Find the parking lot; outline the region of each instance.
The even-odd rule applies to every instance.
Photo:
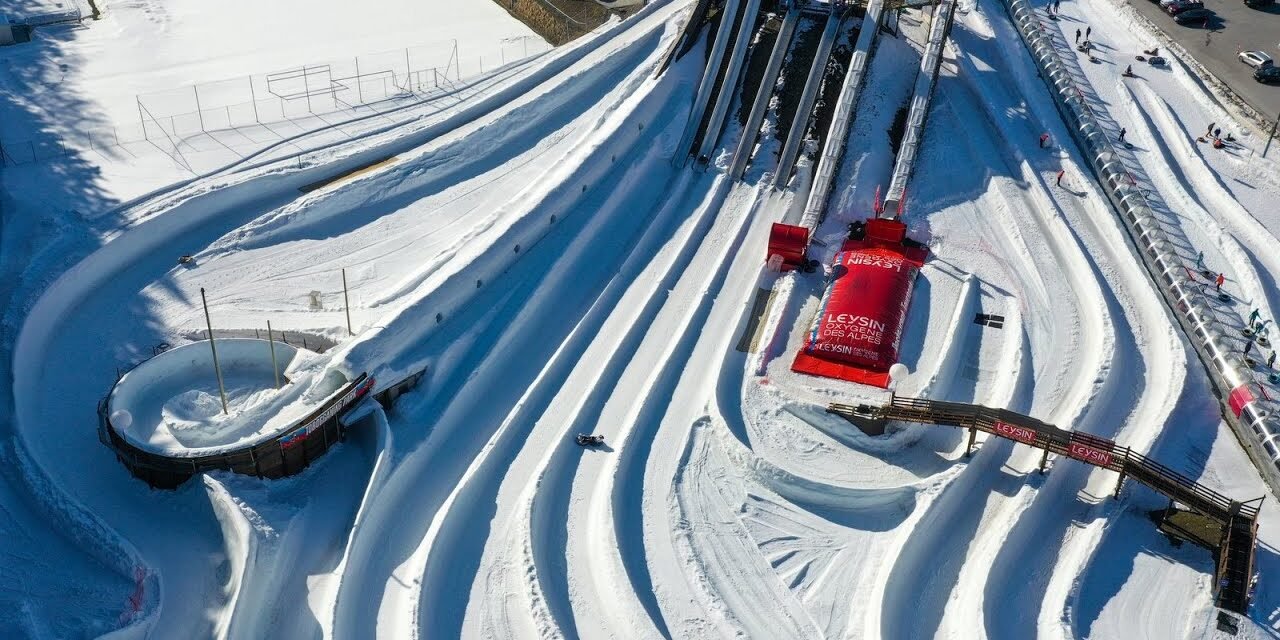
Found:
[[[1147,0],[1126,0],[1136,10],[1162,29],[1189,52],[1207,69],[1227,84],[1248,103],[1269,119],[1274,119],[1280,112],[1280,85],[1263,85],[1252,78],[1253,68],[1237,60],[1239,50],[1261,50],[1272,56],[1280,65],[1280,1],[1264,8],[1256,9],[1245,6],[1242,0],[1203,0],[1206,8],[1215,12],[1219,19],[1212,30],[1179,25],[1154,2]]]

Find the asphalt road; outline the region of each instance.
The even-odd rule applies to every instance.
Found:
[[[1242,98],[1270,120],[1280,115],[1280,85],[1266,85],[1256,82],[1252,77],[1253,68],[1239,61],[1236,53],[1241,50],[1260,50],[1270,54],[1280,65],[1280,0],[1265,8],[1255,9],[1245,6],[1241,0],[1203,0],[1206,8],[1215,12],[1219,19],[1210,31],[1199,27],[1187,27],[1179,25],[1154,2],[1146,0],[1125,0],[1133,7],[1186,49],[1197,61],[1231,88]]]

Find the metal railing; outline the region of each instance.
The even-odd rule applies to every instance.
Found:
[[[827,410],[836,414],[871,416],[879,419],[949,426],[984,432],[1120,473],[1200,513],[1226,524],[1235,516],[1256,519],[1258,508],[1231,499],[1160,463],[1107,439],[1081,432],[1065,430],[1025,415],[1006,410],[977,405],[896,396],[885,406],[831,404]]]

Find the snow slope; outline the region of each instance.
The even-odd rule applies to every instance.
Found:
[[[769,226],[804,204],[772,188],[775,109],[744,182],[725,176],[726,149],[743,133],[733,117],[710,166],[672,166],[700,74],[702,45],[655,78],[693,3],[660,1],[569,46],[492,77],[486,92],[311,155],[306,163],[247,163],[176,185],[124,207],[107,243],[51,285],[25,318],[14,348],[15,456],[25,485],[78,549],[93,545],[106,570],[72,556],[60,576],[88,575],[95,595],[128,590],[129,567],[146,567],[147,598],[137,619],[103,621],[105,605],[82,614],[100,631],[133,621],[123,634],[183,637],[924,638],[1206,637],[1212,633],[1211,559],[1205,551],[1171,545],[1146,519],[1163,501],[1145,488],[1128,486],[1114,502],[1115,475],[1054,457],[1043,476],[1039,452],[1004,441],[982,441],[968,458],[961,431],[897,424],[872,438],[823,411],[827,402],[883,401],[885,392],[789,371],[824,284],[824,273],[770,273],[763,263]],[[1070,139],[999,3],[989,0],[960,6],[905,209],[910,232],[932,250],[917,283],[901,356],[911,372],[895,392],[1009,408],[1070,428],[1112,438],[1241,499],[1265,492],[1220,417],[1204,375],[1147,279],[1109,205],[1071,145],[1039,146],[1039,135]],[[334,371],[374,373],[383,383],[426,369],[420,386],[297,478],[270,482],[216,473],[171,492],[150,491],[128,476],[86,426],[114,371],[201,325],[195,292],[207,288],[215,325],[243,330],[263,325],[322,333],[339,343],[297,374],[300,384]],[[1252,304],[1268,317],[1277,293],[1264,200],[1234,160],[1196,145],[1185,129],[1208,101],[1189,97],[1174,68],[1159,82],[1119,84],[1112,66],[1082,64],[1078,80],[1111,119],[1127,123],[1135,173],[1160,201],[1181,242],[1227,274],[1239,302],[1220,311],[1243,318]],[[899,38],[882,33],[814,253],[828,260],[851,221],[866,217],[892,166],[891,123],[908,96],[929,16],[907,11]],[[1265,637],[1280,594],[1264,577],[1276,569],[1274,505],[1264,509],[1259,564],[1264,576],[1245,637]],[[40,608],[0,620],[19,633],[62,635]],[[1119,51],[1142,43],[1118,19],[1094,35]],[[773,291],[757,334],[743,338],[759,291]],[[354,335],[347,336],[339,278],[347,270]],[[1078,0],[1063,13],[1115,11],[1101,0]],[[603,434],[606,445],[585,450],[572,443],[575,433]],[[1002,328],[974,324],[976,312],[1005,316]],[[195,255],[195,268],[174,268],[177,251]],[[23,588],[50,593],[59,576]],[[801,161],[795,185],[805,184],[811,165]]]

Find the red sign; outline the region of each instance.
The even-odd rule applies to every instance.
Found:
[[[1034,430],[1000,421],[996,421],[994,425],[994,430],[997,434],[1010,439],[1029,444],[1034,444],[1036,439],[1036,433]]]
[[[1231,391],[1229,397],[1229,404],[1234,416],[1239,417],[1244,407],[1256,399],[1250,388],[1246,385],[1241,385]]]
[[[1111,463],[1112,457],[1111,453],[1102,449],[1077,442],[1070,442],[1068,450],[1068,455],[1073,458],[1092,464],[1105,467]]]

